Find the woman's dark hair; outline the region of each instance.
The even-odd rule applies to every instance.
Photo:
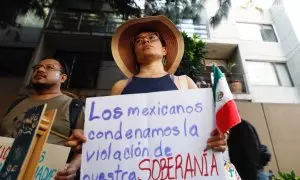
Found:
[[[44,60],[49,59],[57,61],[61,66],[61,72],[62,74],[66,74],[68,79],[63,83],[61,84],[61,88],[64,89],[68,88],[67,87],[67,85],[70,80],[69,78],[70,74],[69,75],[70,71],[70,70],[68,66],[65,61],[62,60],[58,58],[54,57],[45,57],[41,59],[41,61]]]
[[[69,68],[67,64],[65,64],[67,63],[58,58],[54,57],[45,57],[41,59],[41,61],[44,60],[49,59],[54,60],[58,62],[59,62],[59,63],[61,66],[61,73],[66,74],[69,78],[69,72],[70,74],[69,69]]]
[[[271,159],[271,154],[267,147],[268,146],[266,146],[262,144],[260,146],[260,162],[261,166],[266,166]]]

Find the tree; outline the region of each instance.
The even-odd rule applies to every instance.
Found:
[[[217,11],[214,16],[211,17],[209,21],[210,21],[210,25],[213,27],[217,27],[220,24],[221,20],[228,17],[229,10],[231,6],[231,0],[218,0],[219,6],[219,7]]]
[[[123,19],[128,19],[130,16],[141,17],[141,9],[136,3],[134,0],[113,0],[115,1],[110,1],[110,3],[112,6],[116,11],[115,11],[118,15],[122,15],[123,17]]]
[[[206,0],[166,0],[164,5],[161,0],[156,1],[154,0],[146,0],[145,7],[145,14],[148,15],[152,15],[163,14],[169,17],[175,24],[179,24],[179,19],[187,19],[185,18],[193,19],[195,23],[200,22],[201,18],[201,13],[204,9],[205,7],[204,6],[206,2]],[[212,27],[217,27],[220,23],[223,18],[227,18],[228,16],[229,10],[231,6],[231,0],[217,0],[219,5],[219,7],[214,16],[211,17],[209,21]]]
[[[52,4],[52,0],[2,0],[0,3],[0,25],[2,29],[6,28],[9,26],[19,26],[16,22],[18,15],[25,15],[28,11],[32,11],[36,15],[41,18],[45,18],[46,17],[46,13],[44,10],[45,8],[50,6]]]
[[[175,74],[178,75],[187,75],[193,79],[193,80],[197,79],[195,78],[200,75],[203,71],[204,65],[203,67],[202,61],[205,57],[207,52],[205,50],[205,42],[202,41],[197,34],[194,34],[193,37],[189,37],[186,33],[182,33],[184,39],[185,49],[183,57],[179,66]]]
[[[91,7],[101,7],[101,4],[105,3],[109,3],[112,7],[117,15],[121,15],[123,19],[127,19],[131,17],[140,17],[143,15],[154,15],[163,14],[167,16],[172,19],[174,23],[178,23],[179,19],[186,18],[191,18],[195,21],[199,21],[201,17],[200,14],[204,7],[206,0],[146,0],[144,7],[137,6],[136,0],[109,0],[105,1],[101,0],[87,0],[83,3],[89,3]],[[25,15],[28,11],[32,11],[35,15],[41,18],[45,18],[46,16],[45,8],[50,7],[55,7],[56,3],[64,0],[2,0],[0,3],[0,24],[1,28],[5,28],[8,26],[14,26],[19,25],[15,22],[18,15]],[[219,4],[219,8],[214,16],[210,18],[210,22],[213,27],[219,24],[222,19],[227,17],[229,9],[231,5],[231,0],[218,0]],[[70,3],[75,1],[64,1]]]

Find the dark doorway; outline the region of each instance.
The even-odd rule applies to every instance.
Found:
[[[60,51],[56,51],[55,56],[57,58],[63,61],[65,61],[68,66],[70,70],[70,76],[65,88],[70,89],[91,89],[96,88],[98,73],[100,65],[101,53],[91,52],[74,52]]]

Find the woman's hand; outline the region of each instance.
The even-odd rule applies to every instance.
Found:
[[[73,130],[72,134],[69,140],[67,141],[66,141],[65,145],[72,148],[77,152],[82,150],[82,145],[85,141],[86,143],[86,136],[85,138],[84,133],[82,129],[76,129],[74,130]]]
[[[226,150],[227,146],[227,135],[223,134],[220,134],[217,129],[216,129],[211,132],[211,136],[207,141],[207,147],[215,151],[224,152]]]

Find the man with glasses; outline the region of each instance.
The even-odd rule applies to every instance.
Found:
[[[12,138],[16,137],[21,121],[26,110],[41,104],[47,104],[47,109],[57,109],[57,113],[47,143],[62,145],[66,144],[63,136],[69,137],[73,129],[83,129],[84,119],[83,108],[82,104],[76,104],[71,97],[64,95],[61,91],[62,84],[68,80],[68,68],[65,63],[53,58],[45,58],[33,67],[33,72],[31,80],[31,83],[34,93],[18,102],[12,104],[5,116],[0,122],[0,136],[12,137]],[[63,173],[70,177],[74,177],[77,170],[80,166],[80,158],[79,154],[75,154],[72,158],[71,162]],[[78,113],[74,116],[75,107]],[[70,119],[74,117],[74,121]]]

